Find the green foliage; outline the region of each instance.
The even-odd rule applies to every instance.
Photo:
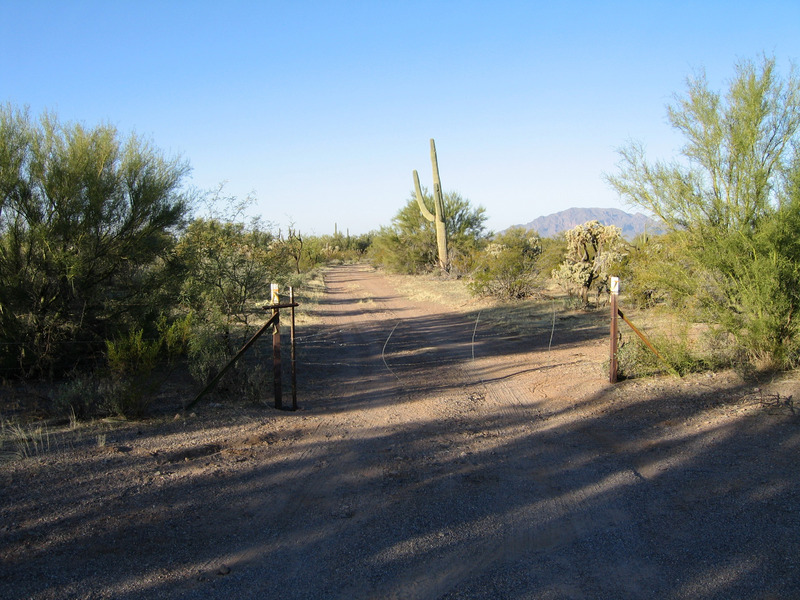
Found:
[[[480,253],[469,287],[474,294],[492,296],[504,299],[521,299],[532,295],[535,291],[538,272],[537,263],[542,251],[541,241],[538,235],[523,228],[512,228],[501,234],[494,237]]]
[[[226,339],[232,342],[231,336],[238,325],[248,328],[254,315],[262,315],[255,303],[268,300],[270,283],[284,283],[292,269],[284,245],[256,221],[248,227],[241,223],[225,222],[214,219],[194,219],[177,246],[176,255],[182,261],[186,273],[182,286],[182,299],[199,320],[217,325]]]
[[[383,227],[373,238],[371,254],[374,261],[398,272],[412,274],[430,271],[438,265],[436,234],[434,223],[425,219],[418,207],[416,197],[412,196],[394,218],[390,227]],[[471,258],[486,240],[485,224],[486,218],[484,207],[473,208],[468,200],[462,198],[459,194],[450,192],[444,195],[444,221],[447,229],[448,251],[451,257],[450,262],[462,266],[464,271],[457,271],[455,275],[464,274],[471,266]],[[433,198],[423,191],[424,203],[433,210]]]
[[[161,344],[170,362],[174,362],[177,357],[181,356],[187,352],[194,330],[194,314],[190,312],[169,323],[165,315],[162,315],[158,322],[158,328]]]
[[[174,366],[177,358],[184,355],[188,350],[193,334],[193,315],[189,313],[171,322],[162,314],[157,323],[158,335],[151,339],[145,338],[143,329],[132,329],[127,334],[116,339],[106,341],[106,355],[108,371],[108,378],[100,382],[98,387],[103,398],[99,409],[123,417],[141,417],[148,412],[158,389],[169,374],[169,370],[164,373],[164,366]]]
[[[69,380],[63,383],[56,388],[53,398],[53,409],[56,414],[74,420],[83,420],[88,419],[102,412],[104,408],[104,403],[98,381],[89,375],[76,374]]]
[[[641,146],[635,143],[621,151],[621,173],[608,180],[626,199],[655,213],[673,231],[674,249],[681,251],[677,263],[684,275],[663,283],[673,296],[688,298],[701,310],[701,317],[717,325],[736,339],[751,361],[788,367],[796,363],[800,350],[795,316],[800,306],[800,248],[796,233],[800,220],[800,154],[800,82],[793,71],[785,81],[776,74],[775,61],[766,58],[759,64],[747,61],[738,65],[725,97],[710,90],[703,75],[690,79],[686,95],[667,109],[670,123],[686,137],[682,162],[648,164]],[[676,274],[675,264],[666,268]]]
[[[143,339],[143,329],[137,329],[116,340],[106,342],[107,350],[106,355],[111,378],[105,382],[104,393],[108,410],[115,415],[126,417],[140,417],[147,412],[152,402],[152,396],[158,387],[150,376],[156,365],[162,342],[162,338],[151,340]]]
[[[128,336],[115,341],[107,341],[107,359],[111,376],[106,388],[107,399],[110,411],[120,416],[139,416],[144,414],[150,405],[150,398],[148,392],[152,391],[149,386],[143,385],[149,378],[157,359],[160,341],[142,341],[143,330],[130,331]]]
[[[106,341],[107,353],[107,362],[112,374],[122,376],[137,375],[149,375],[155,365],[160,351],[161,339],[149,340],[143,339],[143,329],[129,331],[127,336],[111,341]]]
[[[567,252],[567,247],[565,235],[563,232],[553,237],[541,238],[540,243],[542,251],[538,259],[538,263],[540,272],[543,276],[550,277],[553,270],[557,268],[563,261]]]
[[[702,361],[694,357],[685,339],[678,342],[663,336],[654,336],[651,341],[665,360],[660,360],[640,339],[634,338],[621,345],[617,352],[618,374],[621,378],[634,378],[645,377],[669,372],[671,367],[680,375],[703,370]]]
[[[188,365],[190,373],[195,381],[204,386],[222,369],[232,356],[232,350],[225,339],[220,333],[219,326],[213,323],[204,322],[197,325],[188,347]]]
[[[626,301],[640,308],[647,308],[662,304],[674,308],[686,307],[692,304],[696,286],[685,250],[683,237],[673,232],[662,235],[642,237],[635,240],[628,248],[628,254],[619,274]]]
[[[609,277],[618,267],[625,255],[620,229],[615,226],[605,226],[595,220],[575,227],[565,233],[567,249],[566,258],[551,275],[571,294],[577,294],[580,298],[583,306],[588,306],[588,296],[591,289],[596,288],[599,294],[601,289],[607,289]]]
[[[261,403],[272,391],[272,374],[270,357],[256,345],[249,353],[233,366],[220,381],[212,392],[218,396]],[[204,386],[224,368],[231,358],[232,353],[224,338],[212,324],[205,323],[198,326],[195,330],[188,349],[188,366],[191,375],[200,386]]]
[[[333,235],[309,236],[304,237],[304,242],[302,256],[300,263],[303,272],[307,272],[321,265],[335,263],[356,262],[364,258],[371,246],[373,234],[369,233],[355,236],[338,232]]]
[[[800,241],[797,235],[800,225],[800,205],[780,208],[775,214],[763,219],[751,235],[736,235],[722,236],[705,247],[700,267],[710,274],[698,295],[704,313],[721,326],[723,330],[732,334],[740,346],[746,349],[754,363],[776,367],[793,366],[800,355],[800,342],[794,317],[800,305]]]
[[[617,351],[618,373],[621,377],[632,378],[643,377],[672,372],[681,376],[715,369],[730,361],[732,347],[730,341],[725,341],[714,331],[691,335],[691,323],[672,323],[667,331],[647,333],[648,339],[658,351],[662,359],[656,356],[640,338],[630,333]]]
[[[62,343],[70,340],[99,341],[118,331],[150,321],[169,301],[163,293],[174,276],[170,259],[176,230],[182,226],[190,201],[179,189],[189,167],[177,159],[166,159],[151,146],[134,136],[123,140],[111,125],[89,129],[79,124],[60,124],[53,115],[45,115],[36,123],[24,112],[7,106],[0,109],[0,339],[3,343],[0,361],[24,374],[43,373],[75,361],[79,347]]]

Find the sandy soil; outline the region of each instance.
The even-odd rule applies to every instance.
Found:
[[[796,465],[800,430],[791,397],[800,385],[792,374],[755,385],[730,373],[607,384],[607,325],[600,316],[570,319],[525,336],[505,332],[472,308],[414,301],[397,291],[394,281],[363,265],[331,269],[315,323],[299,330],[299,412],[289,412],[226,401],[202,402],[192,413],[140,423],[100,424],[53,436],[51,452],[0,465],[0,597],[5,599],[298,598],[534,598],[538,599],[627,598],[800,598],[800,476]]]

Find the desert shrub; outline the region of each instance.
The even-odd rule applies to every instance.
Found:
[[[191,376],[201,385],[207,384],[225,365],[232,355],[231,348],[220,332],[218,325],[205,321],[196,327],[188,347],[188,366]]]
[[[391,226],[383,227],[373,236],[369,254],[375,262],[397,272],[412,274],[426,272],[436,269],[438,264],[438,254],[435,227],[433,223],[425,219],[420,210],[415,196],[412,196],[393,219]],[[483,245],[487,236],[485,229],[486,216],[484,207],[473,207],[469,201],[456,193],[451,192],[444,195],[444,216],[449,256],[457,256],[463,261]],[[433,208],[433,201],[430,195],[424,192],[424,200],[427,206]]]
[[[687,275],[675,278],[673,292],[692,299],[701,319],[722,328],[733,337],[753,362],[791,367],[800,359],[800,333],[795,316],[800,308],[800,242],[796,233],[800,222],[800,81],[793,70],[785,80],[778,75],[774,59],[764,58],[760,63],[740,62],[724,96],[710,89],[703,73],[689,80],[687,93],[668,108],[669,121],[685,138],[681,161],[648,163],[642,145],[634,142],[621,150],[621,172],[608,180],[624,198],[658,216],[680,241],[680,269]],[[661,263],[666,270],[677,271],[667,263]]]
[[[272,393],[272,377],[271,362],[268,357],[251,348],[250,352],[239,360],[217,383],[213,392],[217,397],[256,402],[261,402]],[[228,363],[233,355],[225,341],[214,328],[209,327],[200,332],[193,338],[188,351],[188,365],[191,375],[200,386],[206,386]]]
[[[737,351],[736,341],[718,328],[709,327],[681,320],[673,314],[671,309],[657,311],[661,316],[656,323],[648,328],[646,335],[663,359],[659,359],[643,341],[623,324],[619,325],[625,333],[617,354],[620,375],[626,377],[641,377],[667,372],[679,375],[718,369],[731,363]]]
[[[542,250],[537,260],[539,268],[540,276],[544,279],[550,278],[554,270],[563,262],[567,252],[567,246],[564,232],[552,237],[540,238],[540,243]]]
[[[637,337],[632,337],[621,344],[617,352],[618,372],[620,376],[628,378],[641,377],[668,372],[672,372],[682,375],[692,372],[698,372],[706,369],[706,362],[693,352],[687,339],[683,337],[677,339],[673,336],[651,335],[650,340],[664,360],[660,360],[644,342]]]
[[[194,314],[190,312],[181,317],[169,322],[165,315],[162,315],[158,322],[157,326],[162,347],[162,354],[165,354],[171,364],[179,357],[185,354],[188,350],[190,342],[194,334],[195,324]]]
[[[163,339],[143,339],[143,329],[130,330],[128,335],[106,343],[109,377],[100,384],[106,407],[109,413],[125,417],[140,417],[147,413],[152,403],[153,395],[160,384],[152,375],[157,363]]]
[[[111,414],[126,417],[141,417],[149,412],[156,392],[173,371],[179,358],[185,354],[193,335],[193,322],[191,313],[170,321],[164,316],[157,320],[155,337],[147,337],[144,329],[132,329],[125,335],[106,341],[106,368],[97,370],[94,374],[76,371],[68,381],[57,386],[53,398],[54,411],[59,415],[80,420]]]
[[[279,239],[256,220],[247,225],[241,222],[223,221],[215,219],[195,219],[177,246],[177,255],[184,265],[186,275],[182,283],[183,304],[191,310],[194,320],[202,330],[213,329],[226,345],[228,354],[238,348],[252,330],[253,322],[262,318],[264,314],[259,305],[268,302],[271,283],[286,284],[293,270],[292,261]]]
[[[686,258],[681,237],[671,233],[657,236],[648,236],[637,239],[629,246],[627,256],[619,271],[620,279],[626,302],[638,308],[647,308],[663,305],[676,309],[690,309],[694,304],[694,272]]]
[[[80,351],[131,327],[142,327],[177,300],[177,296],[164,293],[175,279],[171,258],[177,230],[182,226],[191,200],[180,188],[189,168],[183,161],[163,157],[156,149],[134,136],[123,139],[111,125],[91,129],[79,124],[63,124],[49,114],[34,122],[26,112],[3,106],[0,110],[0,316],[0,359],[6,368],[22,375],[46,374],[71,368],[83,357]]]
[[[541,243],[538,235],[521,228],[513,228],[494,237],[479,254],[469,287],[474,294],[498,297],[504,299],[521,299],[532,295],[537,287],[538,259],[542,251]]]
[[[308,272],[321,265],[332,263],[343,263],[360,261],[365,257],[372,243],[372,233],[353,236],[348,233],[344,234],[337,231],[334,235],[303,235],[293,227],[289,227],[286,234],[279,232],[277,237],[285,252],[292,264],[293,270],[297,275]]]
[[[149,374],[156,364],[161,345],[161,339],[143,340],[143,329],[129,331],[127,336],[121,337],[116,340],[106,342],[108,366],[112,373],[124,375]]]
[[[89,419],[101,413],[105,407],[98,380],[89,374],[77,373],[70,379],[56,386],[52,399],[55,414],[64,418],[79,420]]]

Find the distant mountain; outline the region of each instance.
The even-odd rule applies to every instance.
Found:
[[[562,232],[595,219],[604,225],[615,225],[621,229],[623,237],[629,240],[644,232],[658,233],[663,231],[663,227],[657,222],[640,213],[630,214],[618,209],[608,208],[572,208],[549,215],[539,217],[528,223],[514,226],[536,231],[543,237],[552,237]]]

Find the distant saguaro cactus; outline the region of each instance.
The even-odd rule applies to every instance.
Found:
[[[438,255],[440,267],[444,270],[448,270],[447,244],[446,229],[444,219],[444,204],[439,175],[437,158],[434,140],[430,139],[431,153],[431,158],[433,173],[433,198],[435,214],[432,214],[425,205],[417,171],[413,170],[413,177],[415,186],[416,198],[421,212],[425,219],[434,223],[435,227],[438,250]]]

